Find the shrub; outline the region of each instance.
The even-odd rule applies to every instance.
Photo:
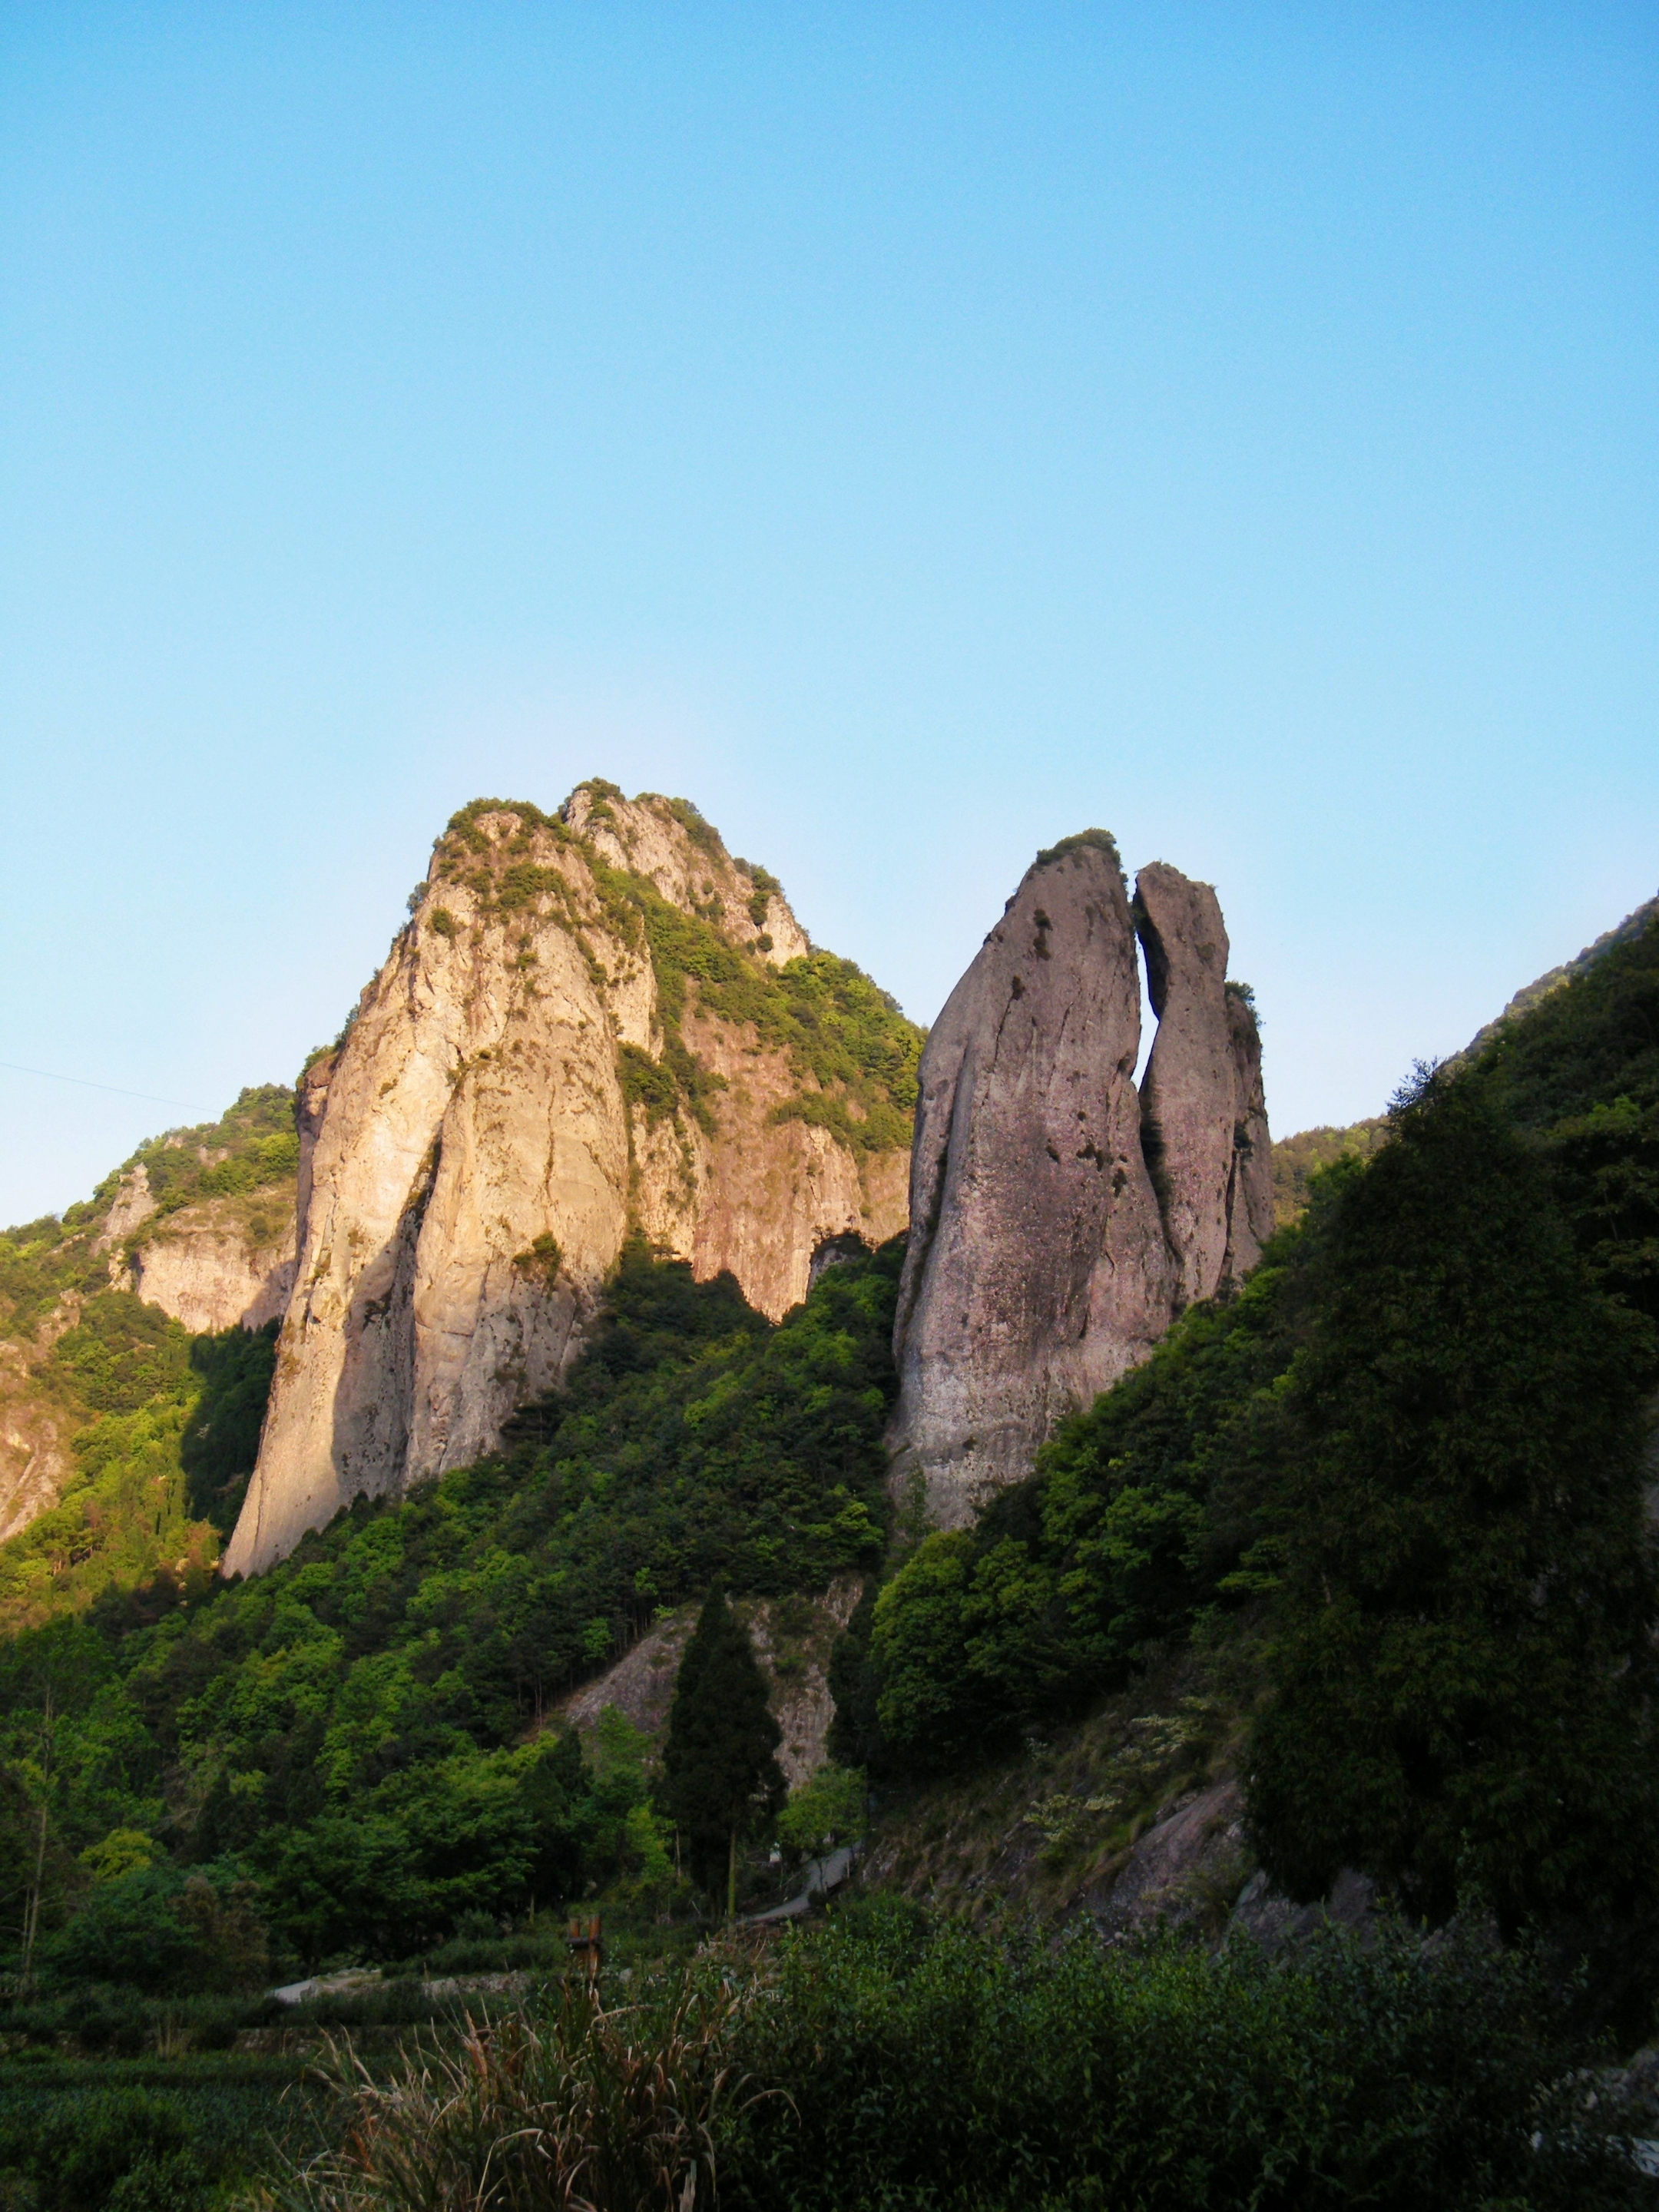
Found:
[[[507,2207],[672,2208],[720,2201],[730,2212],[1081,2211],[1209,2212],[1212,2207],[1325,2212],[1363,2203],[1382,2212],[1607,2212],[1650,2201],[1608,2102],[1586,2094],[1576,2050],[1537,1966],[1463,1929],[1431,1948],[1389,1926],[1370,1948],[1335,1929],[1278,1964],[1246,1943],[1214,1956],[1165,1939],[1141,1950],[1109,1948],[1086,1930],[1055,1946],[1030,1936],[1003,1942],[896,1899],[855,1904],[821,1928],[785,1936],[760,1968],[731,1955],[659,1981],[624,2008],[575,1987],[548,2014],[528,2008],[407,2057],[390,2082],[377,2082],[341,2048],[334,2075],[349,2109],[343,2148],[294,2176],[291,2199],[335,2212]]]
[[[186,2115],[176,2100],[142,2089],[109,2090],[75,2104],[29,2132],[20,2162],[30,2177],[38,2212],[191,2212],[206,2199],[210,2180]]]
[[[785,1938],[752,2004],[734,2018],[734,2063],[789,2096],[752,2102],[732,2120],[722,2150],[726,2204],[776,2212],[858,2212],[900,2204],[1001,2212],[1018,2207],[1133,2207],[1139,2212],[1221,2207],[1474,2209],[1500,2203],[1577,2212],[1648,2201],[1609,2117],[1566,2085],[1573,2052],[1533,1963],[1460,1935],[1437,1953],[1392,1928],[1370,1949],[1336,1931],[1289,1963],[1273,1964],[1247,1943],[1212,1957],[1167,1939],[1142,1952],[1108,1948],[1086,1932],[1060,1944],[995,1939],[883,1899],[838,1916],[822,1931]]]

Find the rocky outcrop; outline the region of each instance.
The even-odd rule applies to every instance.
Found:
[[[1094,832],[1039,857],[948,1002],[922,1055],[910,1188],[911,1237],[901,1283],[895,1341],[901,1389],[893,1432],[896,1483],[921,1482],[929,1518],[941,1527],[962,1525],[993,1489],[1028,1474],[1036,1445],[1060,1412],[1095,1396],[1147,1352],[1169,1324],[1176,1276],[1140,1144],[1140,1105],[1133,1079],[1141,1035],[1135,940],[1121,866],[1109,840]]]
[[[295,1279],[296,1217],[294,1202],[285,1190],[254,1197],[209,1200],[170,1215],[131,1252],[125,1279],[142,1298],[169,1314],[193,1333],[218,1332],[239,1325],[252,1330],[283,1317]]]
[[[102,1228],[91,1242],[93,1254],[101,1254],[121,1243],[155,1212],[157,1202],[150,1192],[148,1170],[140,1163],[122,1176]]]
[[[776,1756],[791,1790],[798,1788],[825,1763],[835,1705],[827,1683],[830,1654],[858,1603],[863,1584],[857,1576],[843,1575],[818,1596],[738,1600],[734,1608],[745,1625],[768,1687],[768,1704],[779,1724],[781,1739]],[[607,1707],[616,1708],[659,1749],[666,1728],[681,1657],[700,1608],[696,1603],[680,1607],[638,1641],[615,1665],[560,1701],[557,1717],[588,1736]]]
[[[1212,1297],[1253,1267],[1272,1224],[1271,1147],[1267,1137],[1255,1020],[1247,999],[1225,987],[1229,941],[1215,891],[1161,862],[1142,868],[1137,878],[1133,915],[1146,959],[1148,994],[1158,1025],[1141,1089],[1144,1152],[1151,1170],[1175,1267],[1176,1309]]]
[[[258,1464],[225,1570],[256,1571],[361,1492],[381,1493],[479,1456],[514,1407],[559,1382],[631,1224],[706,1278],[729,1267],[752,1303],[775,1318],[805,1295],[814,1254],[848,1234],[875,1243],[902,1225],[908,1123],[853,1085],[805,1065],[778,969],[811,950],[772,878],[729,858],[712,829],[683,802],[622,795],[596,783],[580,787],[558,817],[492,802],[464,810],[438,844],[424,896],[332,1056],[308,1068],[302,1088],[299,1261]]]
[[[1133,915],[1112,840],[1091,830],[1039,856],[948,1003],[923,1054],[910,1187],[911,1231],[894,1336],[901,1390],[890,1437],[896,1489],[920,1487],[930,1522],[962,1526],[994,1489],[1029,1474],[1036,1447],[1059,1413],[1089,1401],[1146,1356],[1185,1304],[1212,1295],[1248,1271],[1272,1224],[1271,1165],[1255,1020],[1246,994],[1226,984],[1227,939],[1213,891],[1159,863],[1141,873]],[[1133,1080],[1141,1039],[1136,927],[1145,947],[1158,1030],[1142,1092]]]

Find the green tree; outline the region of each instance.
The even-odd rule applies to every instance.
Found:
[[[274,1321],[258,1331],[234,1326],[219,1333],[197,1335],[190,1344],[190,1366],[204,1384],[180,1438],[179,1457],[187,1480],[188,1508],[192,1516],[208,1520],[225,1537],[233,1531],[257,1456],[261,1431],[275,1369],[277,1323]]]
[[[791,1795],[777,1820],[777,1836],[783,1848],[799,1858],[817,1857],[839,1842],[849,1842],[862,1833],[867,1798],[864,1771],[828,1763]]]
[[[1431,1916],[1448,1912],[1466,1883],[1484,1892],[1507,1927],[1538,1914],[1627,1909],[1646,1885],[1653,1856],[1654,1573],[1641,1503],[1642,1402],[1632,1346],[1642,1324],[1588,1279],[1534,1145],[1513,1130],[1483,1077],[1425,1076],[1395,1109],[1392,1140],[1341,1187],[1318,1258],[1317,1310],[1287,1378],[1256,1563],[1276,1572],[1267,1660],[1270,1698],[1257,1718],[1249,1763],[1250,1820],[1265,1865],[1297,1897],[1318,1895],[1343,1864],[1361,1867]]]
[[[720,1583],[708,1595],[681,1661],[664,1753],[664,1802],[684,1838],[697,1879],[712,1893],[716,1888],[721,1857],[726,1861],[727,1916],[735,1913],[737,1853],[739,1840],[754,1825],[775,1814],[785,1796],[785,1782],[775,1756],[781,1732],[767,1705],[765,1685],[744,1625],[731,1612]]]

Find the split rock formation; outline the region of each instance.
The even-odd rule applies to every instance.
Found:
[[[933,1525],[962,1526],[995,1489],[1029,1474],[1036,1448],[1058,1415],[1089,1401],[1147,1355],[1179,1310],[1241,1279],[1272,1227],[1271,1166],[1256,1026],[1247,994],[1226,984],[1227,939],[1214,891],[1158,863],[1141,872],[1132,909],[1115,844],[1103,832],[1085,831],[1038,857],[948,1002],[922,1054],[911,1179],[911,1229],[894,1335],[901,1389],[890,1435],[899,1494],[919,1486]],[[1141,1036],[1137,932],[1146,953],[1150,994],[1159,1024],[1142,1090],[1133,1082]]]

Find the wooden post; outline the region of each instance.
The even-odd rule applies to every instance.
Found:
[[[567,1941],[572,1959],[580,1963],[590,1985],[596,1981],[601,1969],[603,1952],[601,1917],[598,1913],[586,1916],[574,1916],[568,1922]]]

